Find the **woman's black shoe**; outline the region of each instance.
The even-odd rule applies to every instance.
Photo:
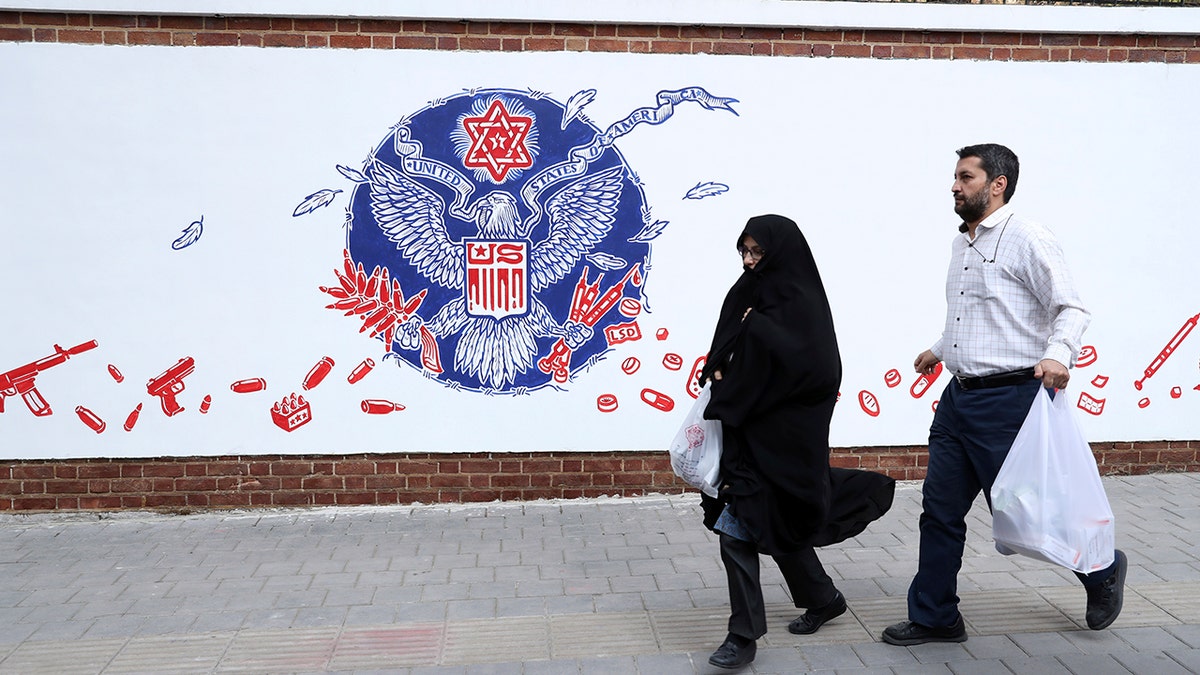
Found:
[[[834,599],[823,607],[808,610],[802,615],[789,624],[788,631],[794,634],[810,634],[814,633],[827,622],[845,613],[847,606],[844,596],[837,590]]]
[[[709,664],[720,668],[729,669],[741,668],[753,662],[756,655],[756,642],[751,639],[729,633],[724,643],[709,657]]]

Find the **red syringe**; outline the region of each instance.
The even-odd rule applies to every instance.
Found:
[[[1143,383],[1157,372],[1169,357],[1179,346],[1200,321],[1200,313],[1186,320],[1180,328],[1158,355],[1144,371],[1142,378],[1134,382],[1135,389],[1140,391],[1143,387]]]

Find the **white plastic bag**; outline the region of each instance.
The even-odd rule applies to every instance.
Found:
[[[722,429],[721,421],[704,419],[703,414],[711,398],[710,385],[706,384],[675,436],[669,449],[671,465],[674,473],[687,483],[711,497],[716,497],[718,492]]]
[[[1083,574],[1107,568],[1114,561],[1115,523],[1092,453],[1076,421],[1065,393],[1059,392],[1052,401],[1045,388],[1041,388],[992,487],[993,533],[997,550],[1006,555],[1016,553],[1063,566]]]

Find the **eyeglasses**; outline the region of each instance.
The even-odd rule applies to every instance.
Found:
[[[740,257],[744,258],[748,255],[754,260],[761,260],[765,254],[765,250],[760,247],[755,246],[750,248],[744,247],[738,247],[737,251],[738,251]]]

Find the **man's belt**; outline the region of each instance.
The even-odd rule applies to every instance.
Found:
[[[1034,367],[1019,370],[977,377],[956,377],[960,387],[964,390],[972,390],[992,388],[1021,384],[1034,379]]]

